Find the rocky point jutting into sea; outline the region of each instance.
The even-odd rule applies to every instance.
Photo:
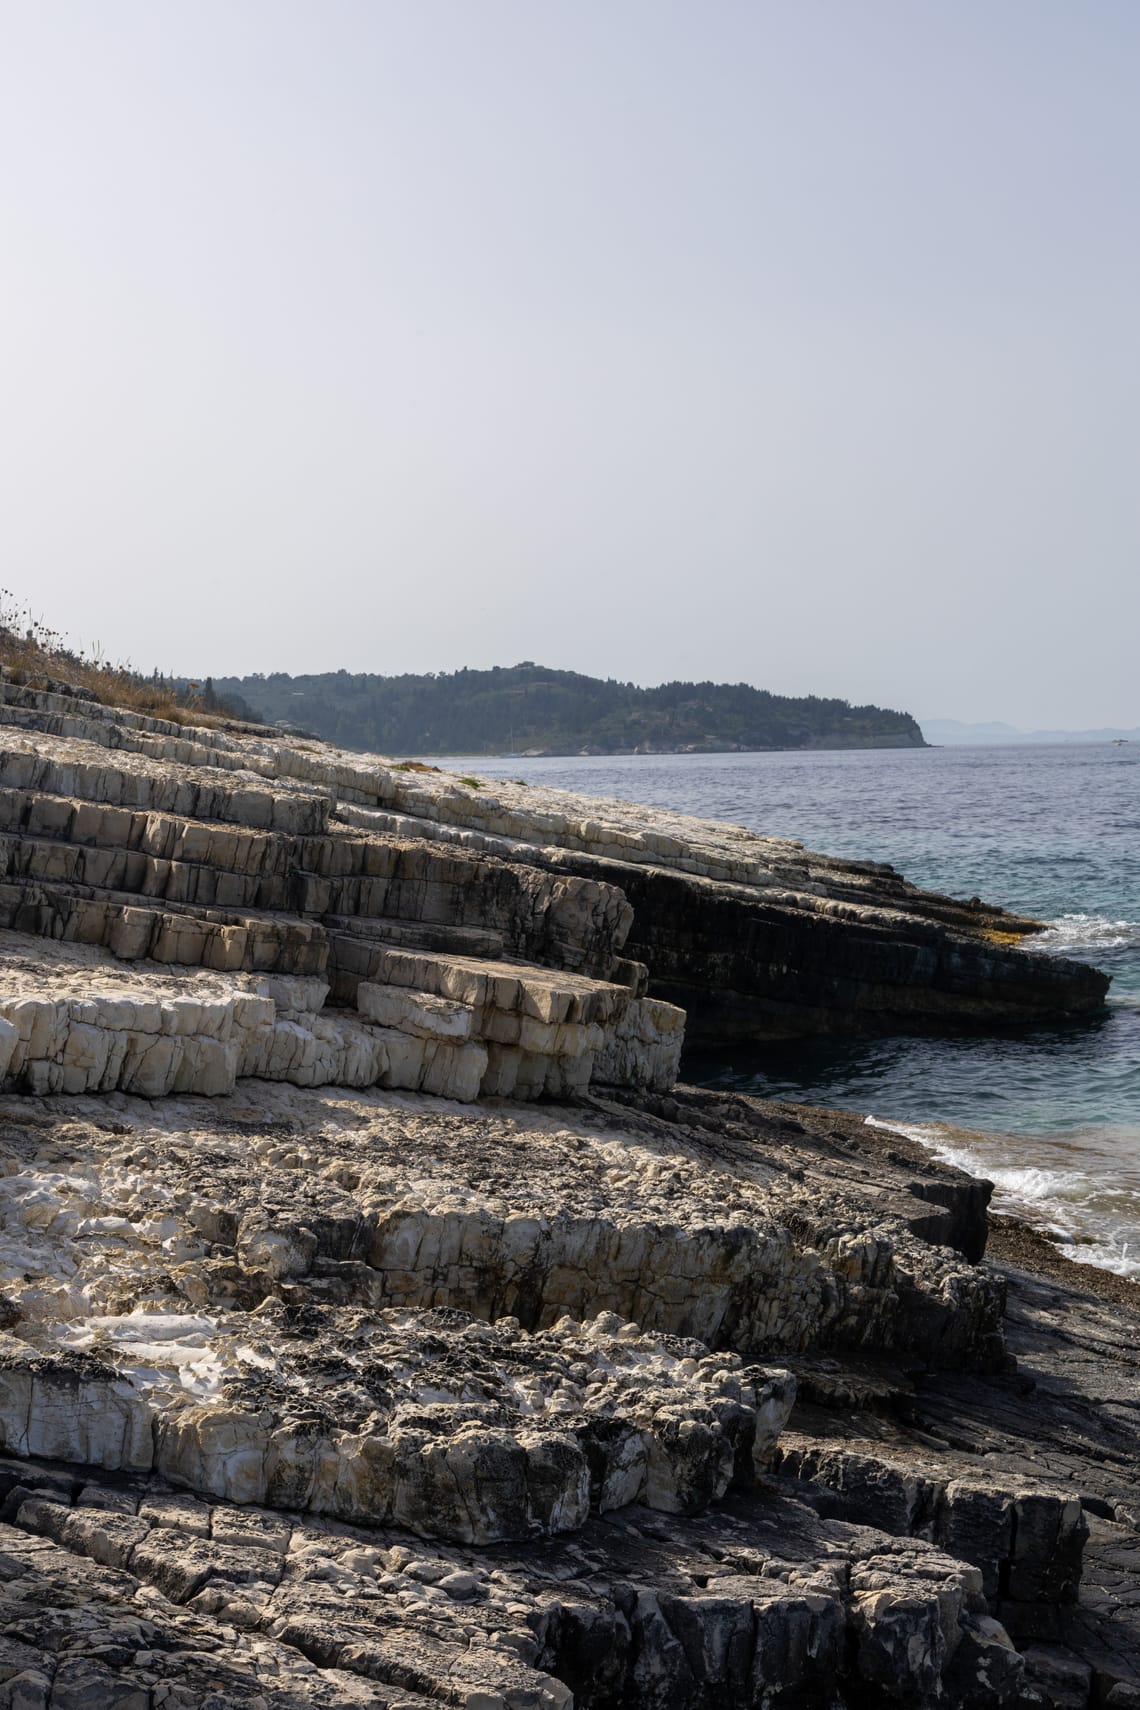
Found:
[[[1023,1024],[1095,1012],[1107,982],[1091,968],[1019,949],[1036,923],[918,891],[889,868],[839,861],[728,826],[464,779],[241,726],[170,724],[6,674],[0,690],[0,1706],[134,1710],[371,1706],[375,1710],[651,1710],[1140,1705],[1140,1386],[1135,1285],[1064,1263],[1032,1232],[987,1216],[989,1187],[858,1118],[690,1088],[678,1082],[683,1039]]]

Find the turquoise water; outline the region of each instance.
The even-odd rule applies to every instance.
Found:
[[[914,1133],[943,1154],[995,1180],[998,1203],[1051,1229],[1074,1257],[1140,1275],[1140,748],[1099,745],[830,753],[463,760],[462,769],[483,776],[507,775],[587,794],[655,804],[797,839],[822,852],[888,862],[917,883],[958,897],[977,895],[1052,923],[1040,948],[1092,962],[1114,977],[1105,1016],[1081,1025],[1017,1035],[811,1042],[688,1060],[688,1077],[760,1094],[841,1106]]]

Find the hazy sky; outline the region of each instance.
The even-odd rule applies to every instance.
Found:
[[[1140,7],[1135,0],[687,0],[0,0],[0,580],[70,634],[148,669],[421,671],[531,660],[644,682],[701,676],[1021,725],[1140,724]]]

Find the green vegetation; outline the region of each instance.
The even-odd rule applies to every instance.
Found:
[[[267,721],[301,728],[345,747],[391,754],[577,753],[583,750],[604,753],[924,746],[920,729],[911,715],[834,699],[782,697],[749,686],[676,682],[649,689],[525,663],[510,668],[398,677],[340,672],[294,677],[281,673],[215,680],[218,695],[247,699]]]

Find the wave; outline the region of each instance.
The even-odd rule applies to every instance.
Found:
[[[1036,1205],[1055,1199],[1084,1198],[1092,1184],[1092,1178],[1077,1170],[1051,1169],[1038,1166],[1006,1166],[990,1164],[974,1152],[948,1142],[943,1127],[937,1124],[910,1124],[893,1121],[883,1121],[868,1115],[865,1125],[902,1135],[919,1143],[932,1152],[942,1161],[971,1175],[982,1175],[994,1183],[995,1191],[1024,1203]]]
[[[1025,948],[1055,954],[1083,950],[1101,950],[1140,945],[1140,923],[1124,919],[1115,919],[1082,913],[1070,913],[1048,923],[1045,931],[1024,941]]]
[[[1126,1277],[1140,1277],[1140,1242],[1131,1242],[1107,1235],[1103,1240],[1093,1240],[1086,1237],[1073,1244],[1058,1242],[1058,1250],[1062,1256],[1075,1263],[1087,1264]]]
[[[1129,1187],[1106,1185],[1104,1177],[1076,1168],[1052,1168],[987,1160],[985,1153],[1003,1144],[1003,1136],[978,1134],[973,1147],[961,1145],[962,1131],[938,1124],[911,1124],[865,1117],[866,1125],[905,1136],[921,1144],[943,1162],[994,1182],[994,1211],[1018,1215],[1054,1240],[1064,1257],[1124,1276],[1140,1276],[1140,1197]]]

